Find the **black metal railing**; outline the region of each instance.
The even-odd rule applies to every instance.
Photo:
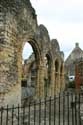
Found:
[[[62,93],[64,94],[60,94],[57,96],[51,97],[47,97],[43,99],[33,100],[35,101],[23,103],[27,105],[21,105],[23,106],[18,105],[17,107],[13,105],[14,106],[10,107],[8,105],[5,107],[1,107],[0,110],[0,125],[81,125],[83,124],[82,122],[83,108],[83,94],[81,93],[77,94],[73,93]]]

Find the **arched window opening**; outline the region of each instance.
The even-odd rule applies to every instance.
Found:
[[[57,60],[56,59],[55,66],[55,73],[58,73],[59,68],[59,64]]]
[[[57,91],[58,86],[58,82],[59,78],[58,80],[59,76],[59,63],[57,59],[55,62],[55,91]]]
[[[60,70],[60,74],[64,73],[63,72],[63,64],[61,64]]]
[[[22,70],[23,68],[22,73],[22,80],[21,84],[22,88],[22,96],[23,98],[33,96],[35,95],[37,78],[37,61],[35,60],[37,60],[35,55],[37,54],[34,50],[33,45],[31,44],[28,43],[30,42],[26,42],[24,45],[22,55],[23,62],[22,65]]]
[[[50,82],[51,78],[51,59],[49,55],[47,54],[46,53],[45,60],[45,67],[46,71],[45,72],[45,76],[44,80],[45,82],[44,87],[45,85],[44,89],[45,87],[45,96],[48,96],[48,91],[50,84],[51,80]]]
[[[27,42],[25,42],[22,53],[22,58],[26,63],[26,59],[27,61],[29,57],[30,59],[31,54],[33,53],[33,49],[31,45]]]

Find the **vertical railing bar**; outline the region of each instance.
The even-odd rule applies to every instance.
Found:
[[[51,125],[51,98],[50,96],[49,103],[49,125]]]
[[[36,120],[36,102],[34,100],[34,125],[37,125],[35,124]]]
[[[72,100],[71,104],[72,112],[72,125],[74,125],[74,116],[73,118],[74,114],[73,105],[73,92],[71,96],[72,96],[71,99],[72,97],[71,101]]]
[[[67,99],[68,111],[68,125],[69,125],[69,91],[67,94]]]
[[[81,121],[80,110],[80,97],[81,97],[79,92],[79,110],[78,108],[79,112],[79,125],[81,125]]]
[[[23,125],[24,125],[25,119],[25,104],[23,107]]]
[[[1,125],[3,125],[3,107],[1,107],[0,111],[1,109]]]
[[[18,109],[17,107],[18,111],[18,125],[19,125],[19,112],[20,114],[19,105],[18,103]]]
[[[41,124],[41,99],[39,99],[39,125]]]
[[[54,125],[55,125],[56,119],[56,96],[54,96]]]
[[[6,121],[6,125],[8,125],[8,104],[7,106],[7,110]]]
[[[14,104],[12,107],[12,125],[14,124],[14,120],[13,122],[14,118]]]
[[[60,125],[60,92],[59,94],[59,125]]]
[[[63,91],[63,125],[65,125],[65,93]]]
[[[30,106],[31,106],[29,101],[29,106],[28,117],[28,125],[30,125]]]
[[[76,105],[77,101],[76,103],[77,99],[76,92],[75,94],[75,125],[77,125],[77,114],[76,109]]]
[[[44,125],[46,125],[46,98],[45,96],[44,103],[44,107],[45,105],[44,110]]]

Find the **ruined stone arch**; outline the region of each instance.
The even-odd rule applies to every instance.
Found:
[[[31,38],[27,38],[29,39],[25,39],[23,40],[22,49],[23,51],[23,47],[26,41],[27,42],[31,45],[31,46],[33,50],[35,57],[37,63],[40,64],[41,58],[41,54],[39,46],[36,40]]]
[[[60,47],[58,42],[57,39],[52,39],[51,41],[52,49],[55,49],[56,52],[60,52]]]
[[[29,43],[32,47],[34,55],[34,59],[32,61],[30,66],[28,70],[31,68],[33,62],[35,61],[36,68],[35,66],[36,70],[36,74],[35,78],[36,76],[35,83],[36,81],[35,86],[36,90],[35,91],[35,95],[39,94],[37,92],[39,91],[36,89],[40,89],[37,87],[39,84],[39,79],[40,75],[38,74],[40,74],[40,70],[41,58],[41,54],[39,46],[36,40],[31,38],[27,39],[26,40],[26,36],[23,41],[25,41]],[[22,50],[25,42],[21,42],[23,43],[22,46]]]

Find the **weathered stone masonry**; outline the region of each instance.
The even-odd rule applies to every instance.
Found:
[[[60,49],[57,41],[55,40],[50,40],[47,29],[42,25],[38,26],[35,11],[32,7],[29,0],[0,0],[0,105],[2,105],[11,104],[9,105],[21,103],[21,85],[22,65],[22,54],[23,46],[25,42],[29,42],[33,48],[35,54],[37,66],[37,74],[36,93],[35,97],[40,97],[44,96],[44,90],[45,64],[45,59],[46,55],[48,55],[51,62],[51,80],[49,92],[49,95],[54,95],[57,91],[59,92],[60,91],[60,87],[64,86],[63,84],[64,74],[64,70],[60,70],[60,67],[64,67],[63,55],[61,51],[60,53]],[[58,70],[55,69],[56,61],[57,59]],[[58,77],[56,79],[56,73]],[[60,83],[60,78],[61,80],[61,86]]]

